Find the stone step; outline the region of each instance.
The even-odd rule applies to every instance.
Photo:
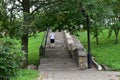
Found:
[[[55,56],[53,55],[57,56],[64,55],[62,56],[66,55],[65,56],[70,54],[63,52],[61,52],[57,53],[59,52],[55,53],[57,52],[53,53],[51,52],[47,53],[49,52],[45,53],[45,55],[51,55]]]
[[[67,43],[55,43],[55,47],[67,47]],[[47,43],[46,48],[50,48],[50,44],[52,43]]]
[[[61,70],[59,71],[64,70],[64,71],[67,70],[69,71],[70,70],[76,70],[80,69],[76,66],[61,66],[63,67],[57,66],[51,66],[53,67],[45,66],[39,66],[39,71],[50,71]]]
[[[56,47],[52,48],[45,48],[45,51],[52,51],[50,52],[55,51],[66,51],[67,49],[68,48],[60,47]]]
[[[55,62],[51,62],[53,63],[43,63],[39,65],[42,66],[47,66],[51,67],[56,66],[62,67],[67,66],[78,66],[74,63],[68,62],[57,62],[59,63]]]
[[[61,54],[59,53],[63,54],[61,53],[66,54],[69,52],[64,50],[63,51],[59,50],[58,51],[54,50],[53,51],[49,50],[47,51],[45,51],[45,53],[52,54],[52,53],[55,54]]]
[[[57,55],[68,54],[68,51],[65,50],[61,51],[57,51],[55,50],[51,51],[47,50],[49,51],[45,51],[45,54],[52,54]]]
[[[40,59],[42,60],[46,59],[44,60],[48,59],[46,60],[54,60],[52,61],[57,60],[63,61],[61,60],[65,61],[64,60],[68,61],[70,58],[71,61],[76,59],[72,59],[69,55],[67,57],[67,55],[64,57],[65,56],[51,58],[52,57],[46,57],[46,56]]]
[[[45,51],[45,54],[56,54],[54,55],[59,54],[68,54],[68,51]]]
[[[67,55],[58,55],[60,56],[56,55],[47,55],[43,58],[62,58],[60,59],[65,58],[69,58],[71,56]]]
[[[67,68],[65,69],[69,68],[67,69],[72,68],[76,68],[78,67],[74,65],[72,66],[68,66],[70,65],[66,66],[55,65],[51,66],[44,66],[40,65],[39,68],[42,69],[47,69],[51,68],[56,69],[60,69],[60,68],[62,69],[65,68],[63,69]]]
[[[64,58],[41,58],[40,60],[53,61],[65,61],[63,60],[70,61],[74,61],[74,59],[70,58],[66,58],[62,57]]]
[[[57,64],[62,63],[75,63],[75,60],[74,60],[70,58],[43,58],[39,60],[41,61],[39,62],[47,64],[48,63],[59,63]]]
[[[70,71],[74,70],[72,71],[79,70],[79,68],[44,68],[46,69],[39,68],[39,71]]]
[[[66,51],[45,51],[45,54],[48,55],[68,55],[70,54]]]
[[[63,33],[61,32],[55,32],[55,39],[56,37],[55,43],[55,47],[53,48],[50,47],[50,43],[49,36],[48,37],[47,44],[45,48],[45,56],[44,57],[40,59],[40,63],[39,70],[42,70],[40,71],[45,70],[43,71],[48,70],[65,70],[78,69],[76,63],[74,59],[70,58],[70,56],[67,48],[67,44],[64,37],[65,37]]]
[[[52,63],[42,64],[41,63],[39,67],[44,68],[68,68],[66,67],[70,68],[73,67],[71,68],[76,67],[78,66],[74,63],[69,63],[71,62],[67,63]]]

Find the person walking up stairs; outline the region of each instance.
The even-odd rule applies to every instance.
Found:
[[[75,68],[76,70],[77,66],[74,59],[70,58],[67,48],[67,45],[66,44],[64,32],[56,32],[54,33],[55,35],[56,40],[55,38],[55,44],[54,48],[51,48],[50,44],[51,44],[49,39],[47,41],[46,47],[45,50],[45,57],[40,60],[40,64],[39,69],[40,71],[53,70],[71,70]],[[51,35],[49,32],[48,38],[49,38],[50,35]]]

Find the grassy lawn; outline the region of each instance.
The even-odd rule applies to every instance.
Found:
[[[119,59],[120,53],[120,49],[119,51],[120,47],[120,41],[118,44],[114,44],[115,38],[115,36],[113,32],[112,35],[110,38],[107,38],[108,34],[108,32],[106,29],[104,32],[99,35],[99,45],[96,45],[95,41],[95,37],[94,39],[92,34],[91,37],[91,53],[95,58],[99,64],[104,64],[111,68],[115,70],[120,70],[120,57]],[[87,36],[86,34],[88,33],[84,32],[80,32],[77,34],[79,34],[78,38],[84,46],[86,49],[87,47]]]
[[[35,80],[35,77],[36,79],[39,75],[39,72],[34,70],[32,70],[22,69],[18,71],[18,76],[16,78],[12,78],[9,80]]]
[[[44,33],[45,32],[40,32],[42,33],[37,33],[36,35],[29,38],[29,47],[28,45],[29,50],[27,51],[29,51],[28,56],[28,60],[29,64],[33,64],[37,65],[39,60],[39,47],[41,44],[43,39]],[[18,71],[18,75],[14,78],[9,79],[11,80],[35,80],[35,78],[39,76],[39,71],[26,69],[22,69]]]
[[[40,32],[42,33],[37,33],[36,36],[33,36],[29,38],[29,44],[28,49],[29,47],[28,52],[28,63],[31,64],[36,64],[34,65],[38,64],[39,56],[39,48],[43,39],[44,33],[45,32]]]

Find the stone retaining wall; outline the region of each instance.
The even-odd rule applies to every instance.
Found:
[[[74,58],[76,62],[78,67],[80,68],[78,69],[86,69],[87,67],[87,56],[85,48],[83,47],[79,40],[78,40],[74,37],[76,36],[70,35],[71,34],[65,31],[65,36],[68,48],[68,49],[70,53],[70,57]]]

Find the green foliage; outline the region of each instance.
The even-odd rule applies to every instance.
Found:
[[[120,52],[119,50],[120,46],[119,48],[120,44],[114,44],[110,42],[108,43],[108,42],[97,46],[93,44],[92,49],[92,53],[94,57],[95,56],[97,61],[99,64],[103,64],[115,70],[120,70],[120,64],[119,66],[120,62],[119,54]],[[95,47],[95,51],[93,48],[93,47]]]
[[[42,13],[38,12],[35,14],[34,13],[34,17],[32,22],[31,25],[33,25],[34,28],[33,27],[32,30],[33,32],[33,28],[35,33],[35,31],[42,31],[46,30],[47,26],[48,28],[48,23],[47,18],[44,13],[40,12]]]
[[[111,37],[108,38],[108,37],[107,33],[108,35],[108,30],[103,30],[103,33],[99,34],[99,45],[96,45],[95,40],[93,37],[93,35],[91,35],[91,52],[92,56],[94,56],[96,60],[99,64],[103,64],[108,66],[108,67],[113,69],[114,70],[120,70],[120,66],[119,63],[120,65],[120,60],[119,56],[120,50],[119,51],[120,47],[120,43],[116,44],[114,44],[114,39],[115,35],[112,33],[111,32]],[[84,46],[86,49],[87,47],[87,36],[86,34],[88,33],[84,32],[79,32],[79,36],[78,38]]]
[[[4,38],[0,39],[0,45],[1,43],[0,48],[0,78],[6,78],[4,79],[9,78],[12,76],[15,76],[16,74],[17,69],[21,66],[23,58],[24,53],[23,50],[22,52],[20,48],[15,41],[9,38]]]
[[[18,71],[18,75],[17,76],[10,79],[11,80],[33,80],[37,77],[39,76],[39,72],[34,70],[33,70],[22,69]]]
[[[100,23],[104,24],[105,23],[105,19],[109,19],[114,16],[117,16],[118,18],[120,10],[119,7],[120,4],[119,0],[82,0],[84,1],[78,0],[47,0],[47,2],[43,1],[36,0],[24,1],[17,0],[17,2],[12,0],[11,0],[4,2],[8,5],[9,4],[11,4],[11,8],[7,9],[12,13],[9,14],[10,18],[15,18],[14,20],[16,20],[16,15],[18,16],[18,15],[20,16],[19,19],[21,18],[22,22],[23,20],[25,21],[22,23],[25,25],[30,25],[26,27],[25,26],[21,26],[22,30],[17,32],[22,32],[23,34],[30,33],[34,33],[39,30],[42,31],[46,29],[46,27],[53,27],[53,29],[67,29],[71,31],[72,32],[73,32],[80,28],[75,28],[77,27],[75,26],[79,27],[80,24],[84,24],[85,26],[85,20],[82,13],[83,13],[80,6],[82,6],[85,10],[85,14],[89,15],[91,19],[92,20],[100,24]],[[19,11],[23,12],[23,14],[19,14]],[[29,6],[25,4],[28,3],[29,3]],[[12,29],[10,30],[14,30],[16,29]],[[33,9],[30,11],[28,10]],[[35,6],[35,8],[32,7]],[[16,28],[18,28],[17,26]],[[80,4],[81,3],[83,4]]]
[[[44,37],[44,32],[40,32],[42,33],[37,33],[35,36],[29,37],[29,44],[28,49],[29,47],[28,52],[28,64],[33,64],[38,65],[39,59],[39,48],[41,44]]]
[[[7,30],[7,26],[9,23],[6,9],[6,6],[3,0],[1,0],[0,5],[0,32],[3,33],[1,32],[6,32],[5,27]]]
[[[79,9],[78,4],[76,0],[66,0],[58,1],[58,3],[57,0],[56,0],[57,1],[55,2],[51,5],[49,5],[44,8],[44,12],[46,13],[44,13],[47,18],[47,22],[48,26],[53,28],[54,30],[58,30],[67,29],[72,32],[75,30],[79,29],[79,25],[83,23],[84,17],[82,15],[81,11]]]
[[[109,0],[109,1],[108,0],[84,0],[84,1],[82,1],[83,4],[82,6],[85,8],[86,11],[86,14],[90,15],[91,17],[95,19],[96,18],[96,19],[101,19],[107,17],[108,15],[113,15],[114,13],[111,12],[113,12],[111,6],[112,6],[111,3],[113,3],[112,0]],[[110,14],[109,13],[110,13]],[[112,13],[112,14],[111,13]]]

